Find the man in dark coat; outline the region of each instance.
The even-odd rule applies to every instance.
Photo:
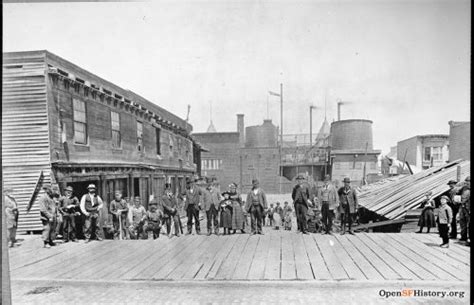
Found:
[[[165,185],[165,191],[161,199],[161,204],[163,208],[164,216],[164,220],[166,225],[168,237],[171,237],[171,222],[173,221],[175,234],[178,238],[180,235],[180,219],[178,210],[179,210],[178,202],[171,190],[171,184],[167,183]]]
[[[307,221],[306,215],[308,210],[308,207],[312,204],[309,198],[310,195],[308,187],[304,185],[304,178],[301,174],[296,177],[297,183],[293,189],[292,194],[292,198],[294,202],[295,211],[297,220],[298,228],[303,234],[308,234]]]
[[[339,206],[341,214],[341,223],[342,221],[341,235],[345,234],[346,223],[348,223],[348,229],[349,229],[348,233],[353,235],[354,233],[351,228],[352,222],[353,217],[357,214],[358,208],[358,201],[356,191],[351,187],[350,182],[350,178],[347,177],[343,179],[344,185],[338,191],[340,206]]]
[[[460,241],[465,241],[467,245],[469,245],[470,233],[469,231],[470,227],[470,175],[465,180],[464,185],[460,191],[461,197],[460,216],[461,236]]]
[[[217,181],[213,180],[211,184],[205,189],[203,189],[203,194],[202,198],[203,204],[203,209],[206,213],[207,219],[207,227],[208,237],[212,232],[212,227],[214,227],[214,233],[218,236],[218,212],[219,206],[222,196],[219,191],[217,187]]]
[[[76,232],[75,217],[80,215],[79,209],[80,209],[79,205],[79,201],[77,197],[73,195],[73,188],[69,185],[65,190],[65,195],[59,199],[59,206],[58,210],[63,216],[63,236],[64,242],[68,242],[69,240],[76,241]]]
[[[195,178],[187,182],[187,188],[185,192],[182,196],[185,201],[184,210],[186,211],[188,220],[187,223],[187,235],[191,234],[192,232],[193,218],[196,232],[196,234],[200,235],[200,227],[199,214],[201,203],[201,198],[202,192],[200,187],[195,184],[199,179]]]
[[[265,193],[259,186],[259,181],[256,179],[252,179],[252,188],[248,194],[245,209],[247,213],[250,213],[251,217],[251,235],[259,234],[263,235],[262,228],[262,223],[264,215],[264,212],[267,208],[267,202]]]
[[[458,189],[456,187],[457,181],[453,180],[449,180],[448,185],[450,189],[449,192],[449,197],[450,201],[448,201],[448,206],[450,206],[453,215],[451,223],[451,227],[450,234],[449,238],[454,239],[458,238],[457,237],[457,228],[456,217],[459,210],[459,203],[455,202],[454,197],[454,196],[458,195],[457,193]]]
[[[39,200],[39,205],[40,215],[43,226],[42,238],[44,243],[44,248],[49,248],[55,245],[54,241],[55,237],[55,233],[54,228],[56,227],[57,215],[57,207],[55,202],[53,198],[54,196],[52,189],[48,186],[44,187],[45,193]]]

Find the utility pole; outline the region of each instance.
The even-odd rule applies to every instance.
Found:
[[[317,108],[316,106],[310,105],[310,142],[309,151],[311,158],[310,157],[311,163],[311,174],[313,181],[314,179],[314,166],[313,162],[312,143],[312,110]]]
[[[281,183],[282,177],[282,170],[283,172],[282,165],[282,156],[283,136],[283,85],[284,84],[280,83],[280,101],[281,105],[280,114],[281,115],[280,120],[281,120],[280,125],[280,139],[281,137],[280,146],[280,154],[279,170],[280,174],[279,181],[279,191],[281,195],[282,189]]]

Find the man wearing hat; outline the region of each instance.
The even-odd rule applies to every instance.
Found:
[[[76,234],[75,217],[80,215],[79,208],[79,201],[77,197],[73,195],[73,189],[71,186],[67,186],[65,190],[65,195],[59,199],[59,206],[58,211],[62,214],[63,218],[63,236],[64,242],[68,242],[69,240],[76,241]]]
[[[338,196],[337,192],[335,188],[331,183],[329,174],[324,177],[324,185],[318,189],[317,196],[318,200],[321,204],[322,219],[325,229],[325,234],[331,234],[332,227],[332,223],[334,216],[334,211],[338,205]]]
[[[111,201],[110,206],[110,213],[112,214],[112,218],[114,231],[114,239],[129,239],[127,227],[127,218],[129,209],[126,201],[122,197],[122,193],[120,190],[116,190],[114,200]]]
[[[161,198],[161,204],[163,208],[164,216],[164,221],[166,225],[168,237],[171,237],[171,222],[175,223],[174,224],[174,235],[178,237],[180,236],[181,227],[181,223],[178,210],[179,208],[178,202],[171,189],[171,184],[166,182],[165,186],[165,190],[163,195]]]
[[[263,235],[262,228],[262,223],[264,215],[264,212],[267,208],[267,202],[265,193],[259,186],[259,181],[256,179],[252,179],[252,188],[247,196],[246,207],[245,209],[247,213],[250,213],[251,217],[251,235],[259,234]]]
[[[461,235],[460,241],[466,241],[466,244],[469,245],[468,240],[470,238],[469,234],[470,222],[470,176],[467,176],[464,182],[464,185],[460,191],[461,197],[460,217]]]
[[[55,232],[54,230],[56,226],[57,209],[56,204],[53,199],[54,194],[50,186],[44,187],[45,193],[39,200],[39,205],[40,215],[43,226],[42,238],[44,243],[44,248],[49,248],[55,245],[54,241],[55,237]]]
[[[450,235],[449,238],[454,239],[458,238],[457,237],[457,228],[456,217],[459,210],[459,204],[461,203],[455,202],[455,197],[457,194],[458,190],[456,187],[457,181],[453,180],[449,180],[447,184],[450,188],[449,192],[449,196],[450,200],[448,203],[452,211],[453,216],[452,218]]]
[[[297,183],[293,189],[292,194],[292,198],[294,202],[295,211],[297,220],[298,228],[303,234],[310,234],[306,231],[308,230],[307,225],[307,219],[306,217],[308,209],[312,204],[310,200],[309,201],[310,196],[308,187],[304,183],[304,179],[305,179],[303,175],[299,174],[296,178]]]
[[[10,247],[14,247],[16,240],[16,233],[19,213],[18,212],[18,207],[15,198],[10,194],[14,191],[9,188],[3,189],[4,198],[4,202],[5,212],[7,227],[8,235],[7,233],[8,240],[11,242]]]
[[[96,188],[94,184],[89,184],[87,188],[89,192],[81,197],[80,206],[82,213],[86,216],[85,222],[84,233],[86,242],[90,242],[94,238],[99,241],[101,241],[99,223],[99,211],[102,209],[103,203],[102,199],[96,193]]]
[[[218,212],[219,206],[222,196],[217,188],[217,182],[214,178],[211,183],[206,187],[208,188],[202,189],[203,194],[202,198],[203,204],[203,209],[206,213],[207,221],[207,228],[208,236],[212,234],[213,227],[214,229],[214,234],[218,235],[219,228],[218,227]]]
[[[201,202],[201,198],[202,192],[200,187],[195,184],[198,180],[195,176],[194,179],[188,181],[187,189],[184,193],[181,198],[185,201],[184,210],[186,211],[188,220],[187,223],[187,235],[191,234],[192,232],[193,218],[196,232],[196,234],[200,235],[200,228],[199,213]]]
[[[341,235],[345,234],[346,223],[348,223],[348,229],[349,229],[348,233],[353,235],[354,233],[351,228],[352,224],[353,217],[357,214],[358,208],[358,201],[356,191],[351,187],[350,182],[351,182],[349,177],[343,178],[344,185],[338,191],[340,206],[339,206],[341,214],[341,223],[342,221]]]

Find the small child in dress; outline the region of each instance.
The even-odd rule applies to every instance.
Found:
[[[232,201],[230,200],[230,196],[228,192],[224,192],[223,194],[224,198],[220,203],[220,220],[219,224],[221,228],[223,228],[224,235],[229,234],[232,227]]]
[[[284,204],[283,212],[284,214],[284,229],[287,230],[291,230],[292,224],[292,219],[291,217],[292,213],[292,209],[289,205],[287,201],[285,201]]]
[[[282,226],[283,216],[283,209],[280,205],[280,202],[276,202],[276,205],[273,217],[274,218],[275,228],[277,230],[279,230],[280,226]]]

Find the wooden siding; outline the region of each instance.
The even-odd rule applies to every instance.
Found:
[[[18,228],[19,233],[31,230],[41,230],[42,226],[39,217],[37,200],[28,214],[26,208],[32,194],[41,171],[44,171],[44,183],[48,185],[51,181],[50,176],[50,159],[46,86],[45,81],[45,68],[44,55],[33,55],[27,57],[23,56],[16,58],[10,57],[3,62],[2,103],[2,164],[4,187],[9,187],[13,189],[13,195],[17,200],[20,214]]]

